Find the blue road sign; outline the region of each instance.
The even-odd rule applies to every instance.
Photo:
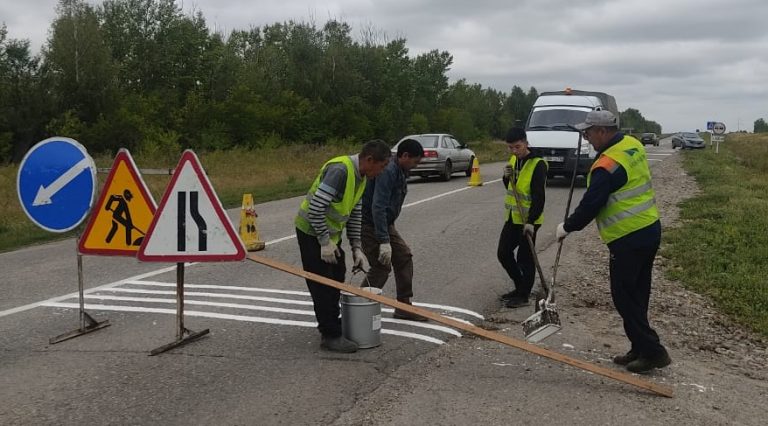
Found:
[[[87,215],[91,208],[96,187],[96,168],[93,160],[82,145],[72,139],[61,137],[52,137],[38,143],[29,150],[20,164],[17,179],[17,191],[21,205],[26,214],[36,224],[47,231],[60,233],[68,231],[78,226]]]

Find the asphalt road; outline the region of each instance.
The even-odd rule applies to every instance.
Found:
[[[132,258],[86,256],[84,260],[87,311],[98,320],[109,319],[111,327],[51,346],[48,338],[78,328],[77,299],[76,242],[67,240],[0,254],[0,424],[305,424],[346,423],[345,416],[363,398],[370,398],[384,381],[393,379],[404,366],[418,365],[440,348],[468,337],[434,323],[421,324],[394,320],[385,306],[381,346],[345,356],[321,351],[310,300],[303,280],[250,262],[192,264],[186,268],[186,326],[193,330],[210,329],[210,335],[188,345],[151,358],[147,351],[175,340],[175,270],[172,264],[141,263]],[[449,182],[413,179],[398,228],[415,253],[414,302],[437,312],[474,323],[499,310],[498,295],[509,290],[509,282],[496,259],[496,245],[502,224],[504,189],[500,181],[503,163],[480,165],[485,186],[468,188],[466,177],[457,175]],[[292,221],[301,198],[295,198],[256,205],[259,232],[268,245],[263,255],[301,267]],[[568,180],[552,180],[547,190],[546,218],[537,243],[541,253],[554,245],[554,227],[562,220],[568,195]],[[665,140],[661,147],[647,147],[651,166],[674,154]],[[574,194],[574,207],[584,191],[582,179]],[[390,278],[384,294],[394,296],[394,284]],[[229,212],[235,224],[240,211]],[[472,377],[457,378],[471,385]],[[422,423],[430,423],[427,412]]]

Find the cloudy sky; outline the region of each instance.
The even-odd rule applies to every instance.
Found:
[[[637,108],[647,118],[661,124],[665,132],[705,128],[707,121],[723,121],[730,130],[745,129],[751,131],[756,118],[768,119],[768,0],[466,0],[348,0],[326,1],[302,0],[208,0],[180,1],[185,11],[202,10],[210,28],[227,34],[230,30],[290,20],[313,20],[320,25],[331,17],[352,24],[357,36],[362,29],[374,27],[391,38],[406,37],[412,55],[434,49],[450,51],[455,60],[449,76],[454,80],[460,78],[508,92],[513,85],[540,90],[561,90],[566,87],[607,92],[615,96],[620,109]],[[55,11],[56,0],[3,1],[0,5],[0,22],[6,23],[10,38],[28,38],[36,50],[45,42]]]

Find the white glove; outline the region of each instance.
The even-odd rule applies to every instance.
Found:
[[[504,168],[504,178],[508,179],[513,175],[514,171],[513,167],[511,165],[507,164]]]
[[[558,241],[561,241],[570,233],[564,230],[564,223],[561,223],[557,225],[556,233],[556,237]]]
[[[357,247],[352,249],[353,261],[353,270],[360,270],[364,272],[369,271],[370,267],[369,263],[366,257],[361,248]]]
[[[333,242],[329,242],[326,244],[321,246],[321,259],[325,262],[331,264],[337,264],[337,258],[339,254],[338,248]]]
[[[379,253],[378,260],[381,264],[385,265],[389,265],[391,262],[392,253],[392,249],[390,243],[382,243],[379,247]]]
[[[532,239],[536,231],[535,230],[534,225],[530,224],[525,224],[523,228],[523,234],[526,235],[526,234],[531,236]]]

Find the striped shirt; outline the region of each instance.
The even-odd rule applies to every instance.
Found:
[[[314,195],[310,201],[308,211],[308,218],[321,246],[328,243],[330,239],[330,232],[326,223],[326,214],[332,202],[340,202],[345,192],[347,173],[346,166],[342,163],[331,163],[325,170],[320,183]],[[346,225],[347,235],[352,248],[361,247],[362,204],[359,200],[351,212],[350,217]],[[356,187],[363,182],[359,172],[359,160],[357,154],[350,156],[354,167]]]

